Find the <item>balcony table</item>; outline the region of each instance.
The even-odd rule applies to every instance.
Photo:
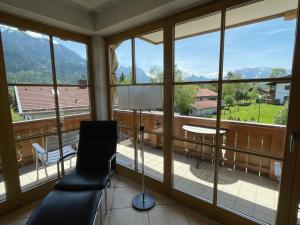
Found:
[[[192,133],[194,137],[195,141],[199,141],[200,142],[205,143],[205,135],[212,135],[212,144],[214,144],[216,132],[216,129],[214,128],[203,127],[199,126],[191,125],[183,125],[182,128],[185,132],[185,139],[187,139],[187,136],[188,132]],[[184,141],[185,149],[186,153],[187,151],[186,157],[189,157],[191,153],[191,151],[194,152],[192,153],[197,152],[198,146],[198,144],[195,144],[195,146],[192,150],[188,149],[187,147],[187,143],[185,142]],[[196,167],[197,169],[199,165],[203,159],[203,145],[199,145],[201,146],[200,151],[200,159],[198,158],[197,160]],[[224,129],[220,129],[219,133],[222,135],[224,135],[227,131]],[[213,158],[214,148],[212,148],[212,161],[213,163]],[[194,154],[193,154],[193,158],[194,158]]]

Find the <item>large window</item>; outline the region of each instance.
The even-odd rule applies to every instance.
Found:
[[[213,14],[175,25],[174,87],[173,146],[174,188],[234,212],[268,224],[275,224],[284,152],[284,140],[290,91],[291,72],[295,38],[297,1],[278,2],[273,5],[268,1],[262,1],[229,9],[224,12],[225,27],[221,30],[221,13]]]
[[[140,84],[147,85],[162,86],[164,76],[163,67],[163,56],[162,31],[159,31],[147,34],[110,46],[109,50],[110,56],[110,87],[112,103],[113,108],[112,113],[113,118],[118,121],[118,133],[119,141],[117,150],[119,153],[117,157],[117,162],[126,167],[136,170],[141,170],[140,137],[138,132],[138,128],[140,120],[140,116],[139,112],[128,109],[120,109],[118,105],[118,100],[117,91],[120,86],[124,85],[135,86]],[[145,127],[145,148],[145,171],[146,175],[159,180],[163,180],[163,108],[149,110],[141,112],[141,121]]]
[[[21,187],[23,191],[57,176],[57,168],[55,160],[63,154],[75,151],[76,153],[79,135],[78,129],[80,121],[91,119],[90,110],[89,84],[88,80],[87,57],[86,44],[65,40],[47,35],[29,31],[22,31],[12,27],[1,25],[1,30],[10,106],[12,119],[16,153],[19,171],[19,176]],[[73,168],[75,164],[75,158],[66,161],[64,168],[66,170]]]

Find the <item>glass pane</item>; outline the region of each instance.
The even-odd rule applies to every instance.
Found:
[[[221,14],[217,13],[213,15],[204,17],[181,24],[177,24],[175,27],[175,82],[192,82],[199,81],[218,80],[220,44],[220,34]]]
[[[135,125],[133,124],[137,123],[134,116],[134,112],[129,110],[125,110],[118,108],[118,99],[116,93],[116,88],[111,88],[111,93],[113,105],[112,114],[113,120],[116,120],[118,124],[118,138],[117,153],[118,151],[117,158],[117,163],[132,169],[135,169],[135,160],[134,139],[134,129]]]
[[[76,42],[63,40],[59,38],[53,37],[54,47],[54,53],[56,72],[57,82],[58,84],[87,85],[88,81],[87,57],[87,50],[85,44]]]
[[[53,83],[52,76],[51,59],[50,54],[49,37],[41,34],[29,31],[22,31],[17,29],[17,28],[0,25],[2,37],[4,56],[6,70],[7,82],[10,83],[21,83],[44,84],[48,84]]]
[[[251,150],[257,152],[261,152],[278,156],[283,156],[285,130],[288,110],[289,89],[290,83],[274,82],[270,82],[268,83],[241,83],[223,84],[223,98],[224,106],[222,110],[221,121],[221,127],[227,130],[224,144],[229,147]]]
[[[158,31],[153,33],[152,33],[139,37],[135,39],[135,46],[136,80],[137,83],[162,83],[163,81],[163,42],[163,31]]]
[[[173,179],[174,187],[187,193],[203,199],[207,200],[211,202],[213,198],[214,172],[214,147],[175,140],[174,139],[173,144],[174,157],[173,155],[174,178]]]
[[[214,143],[216,123],[217,103],[217,84],[196,84],[194,85],[175,85],[174,92],[174,136],[177,137],[195,141],[208,143],[212,144]]]
[[[132,49],[131,40],[127,40],[120,43],[112,45],[110,45],[109,50],[110,62],[111,83],[114,84],[131,84],[132,82]]]
[[[249,155],[223,149],[221,154],[219,156],[220,164],[218,174],[218,205],[225,207],[231,210],[251,217],[269,224],[275,224],[276,214],[278,202],[279,188],[279,183],[281,179],[282,162],[272,160],[267,158]]]
[[[64,87],[60,86],[58,89],[58,97],[60,117],[61,126],[63,131],[70,130],[79,129],[80,121],[85,120],[91,120],[90,109],[89,88],[85,86],[73,87]]]
[[[2,152],[1,147],[0,150],[0,202],[6,199],[6,192],[5,181],[3,175],[3,171]]]
[[[163,157],[163,125],[164,127],[163,120],[164,112],[163,108],[159,108],[155,110],[143,111],[141,117],[141,121],[145,128],[144,139],[144,152],[145,174],[153,178],[163,181],[164,158]],[[141,171],[141,161],[142,163],[141,153],[140,149],[141,149],[140,143],[141,137],[140,133],[138,133],[137,141],[138,143],[137,148],[138,146],[138,167]],[[136,118],[137,122],[139,127],[140,116],[138,112]],[[160,100],[163,101],[163,98]]]
[[[256,3],[233,9],[227,11],[226,18],[226,26],[224,62],[225,79],[245,79],[268,78],[287,77],[291,75],[293,57],[297,11],[297,0],[288,0],[286,1],[260,1]]]
[[[74,130],[62,133],[62,144],[65,151],[72,150],[70,151],[75,152],[78,150],[79,138],[79,128],[78,130]],[[64,160],[64,168],[65,172],[68,172],[74,169],[76,165],[76,157],[78,156],[74,155],[76,156],[72,156]]]
[[[59,156],[58,147],[58,140],[56,122],[56,116],[54,96],[54,92],[52,87],[38,86],[16,86],[14,87],[9,87],[9,96],[13,121],[13,129],[15,138],[16,152],[18,163],[21,187],[24,190],[43,182],[57,175],[56,168],[56,162],[51,161],[50,158],[53,159],[52,155]],[[37,166],[39,173],[37,178]],[[45,164],[46,169],[44,168],[43,163]],[[49,158],[46,157],[48,154]]]

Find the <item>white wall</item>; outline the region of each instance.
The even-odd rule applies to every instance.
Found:
[[[283,104],[284,100],[285,95],[286,96],[290,96],[289,95],[290,90],[285,90],[285,86],[290,84],[287,83],[280,83],[276,84],[276,86],[275,99],[279,99],[281,104]]]
[[[93,35],[92,41],[93,57],[94,75],[94,79],[96,108],[96,113],[98,121],[99,120],[107,120],[108,118],[107,85],[106,71],[105,52],[105,45],[104,38],[98,35],[94,36]]]

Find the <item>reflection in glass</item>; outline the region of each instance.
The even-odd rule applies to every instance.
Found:
[[[87,58],[86,54],[87,52],[85,44],[72,41],[63,40],[59,38],[53,37],[54,47],[54,53],[56,73],[57,83],[60,84],[84,85],[87,85],[88,81]]]
[[[9,83],[19,83],[42,84],[48,84],[52,83],[52,73],[50,52],[49,37],[46,35],[41,34],[30,31],[21,31],[16,28],[2,25],[0,25],[3,45],[4,57],[6,71],[7,81]]]
[[[132,49],[131,40],[127,40],[117,44],[110,45],[109,50],[110,62],[110,66],[111,80],[112,84],[131,84],[132,82]]]

